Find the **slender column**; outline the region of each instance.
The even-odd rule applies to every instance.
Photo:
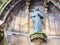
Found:
[[[49,23],[48,18],[48,14],[46,12],[46,25],[45,23],[46,30],[46,34],[49,35]]]
[[[28,34],[29,32],[29,17],[30,19],[29,10],[30,2],[27,1],[26,4],[26,14],[28,17],[28,21],[27,19],[28,23],[28,28],[27,26],[28,30]]]

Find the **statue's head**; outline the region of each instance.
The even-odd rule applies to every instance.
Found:
[[[35,11],[39,11],[39,7],[35,7]]]

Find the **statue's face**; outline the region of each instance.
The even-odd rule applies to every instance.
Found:
[[[39,6],[35,6],[34,9],[34,11],[39,11]]]

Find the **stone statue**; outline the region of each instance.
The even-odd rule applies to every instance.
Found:
[[[41,21],[44,17],[40,11],[38,7],[35,8],[33,13],[31,13],[31,17],[34,24],[33,28],[34,32],[42,32],[42,22]]]

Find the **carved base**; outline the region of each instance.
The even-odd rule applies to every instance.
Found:
[[[33,33],[30,37],[31,38],[31,42],[32,42],[38,45],[41,44],[46,43],[47,42],[47,38],[46,34],[38,32],[35,32],[37,33]]]

